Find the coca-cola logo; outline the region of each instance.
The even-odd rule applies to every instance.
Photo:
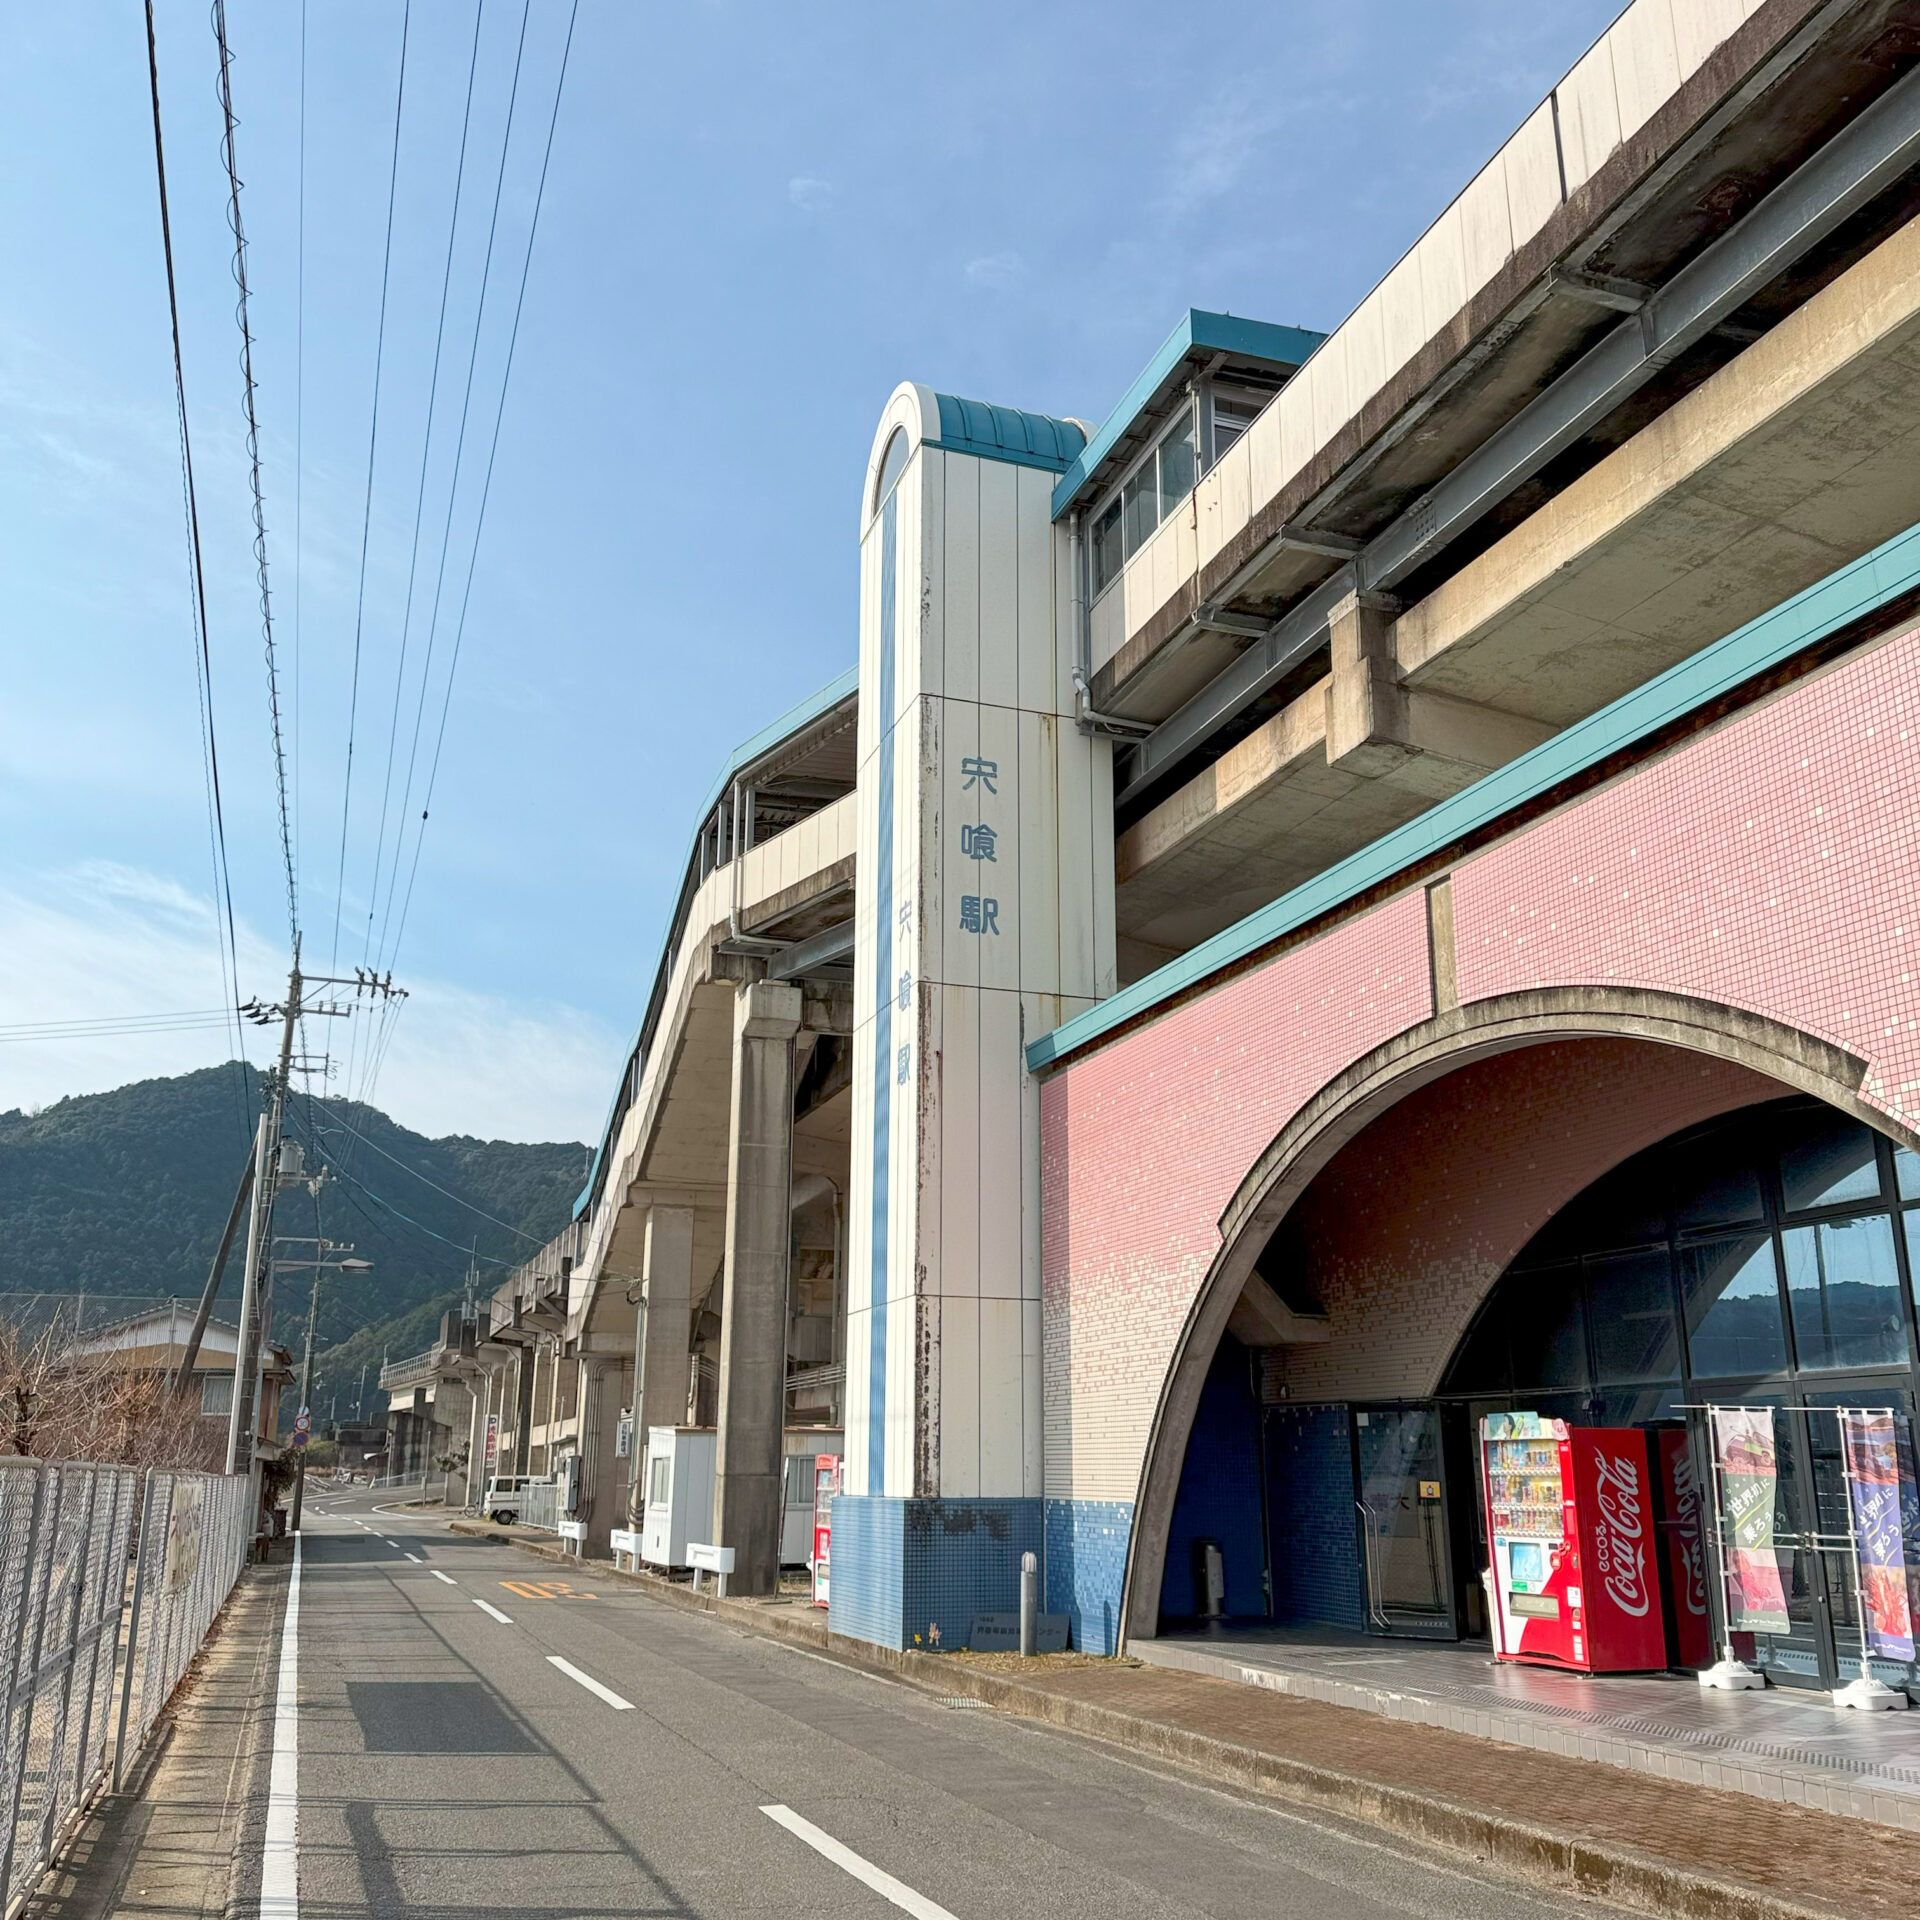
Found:
[[[1704,1620],[1708,1615],[1703,1551],[1699,1522],[1699,1492],[1689,1455],[1682,1449],[1676,1447],[1670,1457],[1670,1476],[1674,1522],[1679,1535],[1679,1550],[1686,1577],[1682,1603],[1690,1615]]]
[[[1604,1588],[1623,1612],[1636,1618],[1649,1611],[1651,1593],[1646,1574],[1646,1500],[1639,1469],[1631,1457],[1596,1454],[1597,1555]]]

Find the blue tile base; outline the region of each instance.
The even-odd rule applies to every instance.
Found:
[[[1050,1499],[1045,1502],[1046,1566],[1046,1609],[1069,1614],[1073,1648],[1107,1656],[1118,1651],[1124,1577],[1134,1513],[1133,1502]]]
[[[895,1649],[965,1648],[975,1612],[1018,1610],[1021,1555],[1044,1552],[1042,1502],[1036,1498],[934,1499],[842,1494],[833,1500],[829,1630]]]

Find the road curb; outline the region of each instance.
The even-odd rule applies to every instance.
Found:
[[[830,1632],[824,1618],[791,1615],[752,1601],[699,1592],[656,1575],[628,1572],[601,1561],[584,1561],[556,1546],[515,1538],[484,1522],[448,1521],[451,1531],[514,1546],[531,1555],[635,1587],[667,1605],[702,1613],[770,1639],[829,1654],[853,1667],[905,1680],[921,1690],[949,1697],[959,1695],[1136,1754],[1163,1760],[1214,1783],[1225,1782],[1289,1805],[1305,1806],[1467,1856],[1532,1885],[1609,1900],[1667,1920],[1844,1920],[1842,1908],[1802,1903],[1686,1870],[1651,1855],[1482,1811],[1442,1797],[1402,1788],[1058,1694],[929,1653],[888,1649]]]

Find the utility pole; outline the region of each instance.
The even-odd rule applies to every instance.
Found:
[[[262,1343],[261,1289],[270,1242],[273,1196],[278,1183],[278,1161],[284,1117],[284,1094],[291,1066],[293,1040],[301,1010],[302,979],[297,938],[283,1018],[278,1067],[270,1083],[268,1104],[262,1110],[257,1130],[240,1327],[231,1406],[226,1468],[228,1475],[252,1471],[255,1446],[255,1412]]]
[[[320,1282],[320,1271],[317,1263],[312,1275],[299,1399],[299,1413],[307,1415],[310,1399],[315,1323]],[[306,1445],[297,1446],[298,1459],[291,1504],[290,1531],[297,1533],[300,1528],[306,1472]]]
[[[356,1003],[363,995],[378,999],[403,997],[405,991],[393,986],[391,972],[383,977],[361,967],[349,976],[305,976],[300,969],[300,942],[296,936],[286,1001],[278,1008],[251,1001],[240,1011],[257,1026],[281,1022],[280,1053],[257,1130],[241,1318],[227,1456],[228,1473],[251,1472],[255,1457],[258,1398],[271,1315],[273,1197],[282,1185],[306,1184],[310,1178],[298,1166],[283,1167],[282,1140],[286,1098],[294,1065],[293,1043],[300,1021],[305,1016],[348,1017],[354,1004],[340,999],[307,999],[310,988],[351,987]]]
[[[307,1449],[311,1435],[311,1398],[317,1305],[322,1275],[329,1270],[356,1273],[372,1271],[371,1261],[350,1257],[335,1259],[334,1254],[353,1255],[352,1245],[320,1238],[310,1241],[289,1241],[284,1244],[311,1244],[315,1250],[311,1260],[279,1260],[272,1262],[272,1270],[310,1270],[311,1281],[298,1409],[293,1442],[297,1465],[291,1505],[290,1531],[299,1531],[303,1504]]]

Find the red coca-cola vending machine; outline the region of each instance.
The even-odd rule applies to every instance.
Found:
[[[1646,1435],[1634,1429],[1584,1428],[1524,1411],[1487,1415],[1481,1423],[1481,1475],[1492,1560],[1492,1622],[1496,1657],[1588,1672],[1652,1670],[1666,1665],[1666,1629],[1655,1555],[1654,1504]]]

